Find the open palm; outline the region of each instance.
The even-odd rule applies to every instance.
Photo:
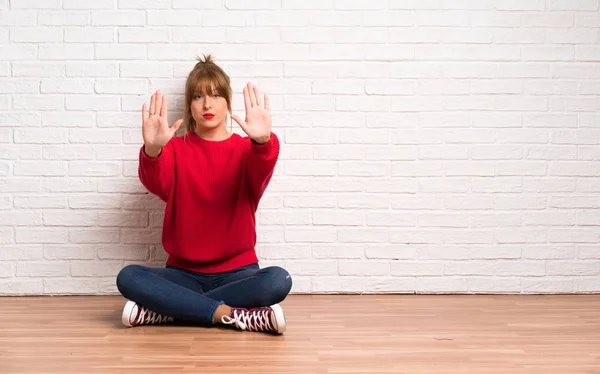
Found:
[[[152,95],[149,110],[146,109],[146,103],[142,107],[142,128],[144,144],[153,147],[162,147],[168,143],[183,122],[183,119],[179,119],[170,127],[168,123],[167,116],[168,113],[166,96],[157,91]]]
[[[232,117],[240,126],[247,135],[258,143],[264,143],[270,139],[271,131],[272,119],[269,105],[268,96],[264,94],[264,102],[261,97],[258,88],[249,83],[243,88],[243,91],[246,115],[244,122],[238,115],[232,115]]]

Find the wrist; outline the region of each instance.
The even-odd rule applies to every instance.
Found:
[[[270,140],[271,136],[270,134],[264,136],[253,138],[251,139],[256,143],[260,144],[264,144],[266,143]]]
[[[162,147],[158,146],[146,145],[144,147],[144,152],[150,157],[158,157],[160,154],[162,150]]]

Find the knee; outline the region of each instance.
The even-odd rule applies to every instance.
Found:
[[[272,304],[278,303],[284,300],[290,292],[293,284],[292,278],[288,271],[280,267],[276,266],[273,266],[263,269],[268,272],[269,285],[271,288],[271,295],[274,300]]]
[[[133,284],[138,277],[141,271],[143,271],[143,267],[139,265],[128,265],[121,269],[116,278],[116,285],[119,292],[125,296],[132,287],[133,289]]]

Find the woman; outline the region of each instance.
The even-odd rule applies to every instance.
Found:
[[[127,266],[117,275],[117,286],[122,295],[128,299],[121,317],[126,327],[153,323],[192,322],[209,325],[220,323],[249,331],[261,331],[281,334],[285,329],[285,318],[280,303],[286,298],[292,287],[292,281],[288,272],[280,267],[259,268],[255,247],[256,241],[255,213],[261,198],[271,179],[279,153],[279,139],[271,130],[271,118],[267,94],[262,99],[257,88],[249,83],[243,89],[246,116],[245,121],[235,115],[230,115],[248,135],[244,137],[227,131],[227,114],[231,112],[232,92],[228,75],[208,56],[199,60],[188,76],[185,89],[185,115],[170,127],[167,121],[167,98],[158,91],[152,95],[149,107],[142,105],[142,127],[144,144],[139,152],[139,178],[146,189],[166,202],[161,243],[168,255],[165,269],[134,265]],[[173,137],[183,123],[186,129],[184,136]]]

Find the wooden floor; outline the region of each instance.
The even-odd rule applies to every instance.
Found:
[[[179,326],[149,326],[126,328],[119,323],[124,300],[120,297],[0,297],[0,373],[239,373],[244,374],[267,373],[461,373],[526,373],[561,374],[600,373],[600,295],[554,296],[489,296],[485,295],[441,296],[400,295],[392,296],[312,296],[292,295],[283,304],[289,328],[282,337],[226,329]]]

